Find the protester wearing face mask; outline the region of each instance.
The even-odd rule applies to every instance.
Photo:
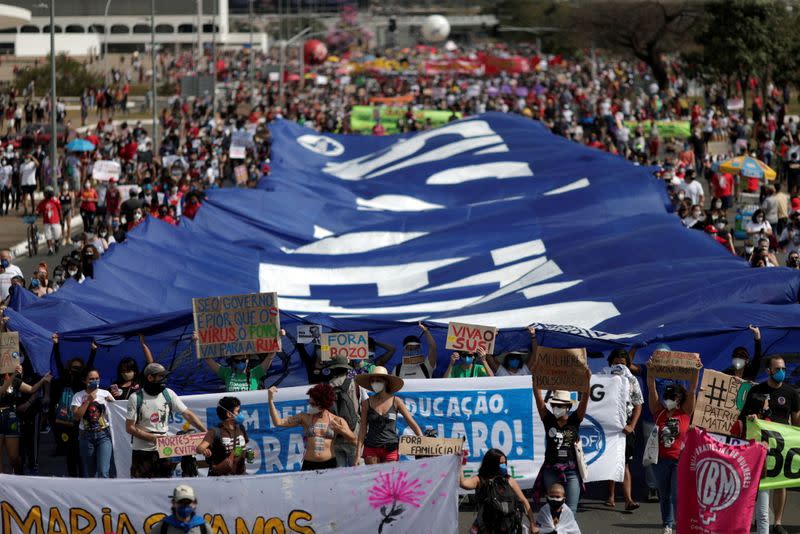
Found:
[[[209,358],[203,359],[211,371],[221,379],[225,385],[225,391],[229,392],[252,391],[259,389],[262,380],[267,373],[272,363],[276,353],[267,353],[265,358],[257,365],[251,368],[249,355],[236,355],[227,359],[227,366],[222,366],[213,359]],[[285,330],[281,329],[280,333],[281,337],[286,335]],[[193,342],[198,340],[196,332],[193,336]]]
[[[193,412],[189,410],[175,392],[166,387],[167,371],[160,363],[152,363],[145,366],[143,388],[129,399],[126,418],[126,432],[133,436],[132,445],[131,478],[167,478],[171,476],[175,465],[169,458],[160,459],[155,444],[158,437],[166,435],[169,429],[169,419],[172,414],[183,416],[191,425],[203,433],[208,431]]]
[[[476,476],[464,478],[463,469],[459,469],[460,487],[465,490],[474,490],[477,507],[477,514],[470,530],[470,534],[493,534],[499,532],[522,532],[522,512],[526,515],[531,525],[534,525],[533,513],[529,502],[516,482],[509,473],[506,456],[498,449],[491,448],[487,451],[482,460]],[[510,517],[497,513],[491,502],[496,494],[502,493],[508,500],[515,513]]]
[[[770,418],[773,422],[787,425],[800,426],[800,394],[796,388],[790,384],[786,383],[786,365],[784,359],[779,356],[769,357],[767,364],[769,377],[767,381],[753,386],[748,393],[746,405],[753,396],[760,395],[769,398],[769,408]],[[787,498],[786,488],[772,490],[772,506],[774,514],[774,524],[772,532],[786,534],[786,530],[782,525],[783,516]]]
[[[733,350],[731,358],[731,366],[723,372],[727,374],[748,380],[755,380],[760,370],[762,359],[762,346],[760,328],[749,324],[748,329],[752,332],[754,340],[754,356],[751,361],[748,349],[742,346],[737,347]]]
[[[349,360],[356,374],[367,374],[372,372],[376,366],[386,366],[395,353],[395,347],[390,344],[381,342],[372,337],[368,337],[368,355],[366,359],[354,358]],[[377,348],[383,349],[383,354],[377,355]]]
[[[427,358],[423,351],[420,338],[415,335],[406,336],[403,341],[403,353],[402,362],[394,368],[393,373],[394,375],[404,379],[413,379],[432,378],[437,365],[437,359],[438,355],[436,342],[429,330],[427,326],[421,322],[417,324],[425,338],[428,349]]]
[[[153,534],[212,534],[212,528],[204,519],[202,514],[197,513],[197,499],[193,488],[187,485],[179,485],[174,490],[172,497],[171,514],[167,516],[161,521],[153,525],[149,531]]]
[[[485,349],[479,346],[475,354],[468,353],[463,355],[457,352],[452,353],[450,364],[444,375],[444,378],[473,378],[491,376],[495,375],[486,360],[486,356]]]
[[[623,377],[629,383],[629,395],[626,401],[626,414],[627,418],[626,425],[623,429],[626,438],[625,455],[625,469],[622,487],[625,500],[625,511],[631,511],[637,509],[641,506],[633,499],[632,490],[632,480],[630,465],[633,461],[636,450],[635,432],[641,413],[644,400],[639,383],[630,370],[631,356],[627,350],[620,348],[612,351],[608,358],[608,368],[604,369],[604,373]],[[611,479],[608,483],[608,497],[604,504],[608,507],[615,507],[616,482]]]
[[[15,372],[0,374],[0,474],[4,471],[2,464],[4,453],[8,456],[12,473],[22,475],[23,471],[20,453],[20,426],[17,416],[17,405],[20,393],[32,395],[38,391],[52,379],[49,372],[33,385],[26,384],[21,378],[22,366],[17,366]]]
[[[581,489],[583,483],[578,472],[575,445],[579,438],[579,427],[585,416],[589,398],[589,394],[583,394],[576,409],[570,413],[570,410],[574,404],[569,391],[554,390],[549,401],[549,410],[539,388],[534,386],[533,390],[538,412],[545,428],[546,444],[544,462],[535,483],[536,495],[540,495],[543,488],[548,488],[555,483],[562,483],[566,489],[566,500],[571,510],[577,510]],[[591,379],[591,371],[586,369],[586,378]]]
[[[216,414],[220,421],[218,425],[207,432],[203,440],[196,448],[196,452],[208,458],[209,468],[208,476],[242,475],[246,473],[246,448],[249,438],[244,426],[245,416],[241,412],[241,401],[235,397],[222,397],[216,408]]]
[[[771,225],[766,219],[764,210],[759,208],[752,214],[751,218],[752,219],[745,224],[745,230],[749,237],[750,236],[758,237],[759,234],[770,236],[774,233]]]
[[[694,410],[699,370],[695,370],[688,389],[677,383],[668,384],[663,393],[663,400],[659,399],[654,374],[648,371],[652,361],[648,365],[647,382],[649,407],[658,430],[658,441],[659,445],[658,460],[653,469],[657,480],[663,530],[663,534],[672,534],[674,528],[677,505],[677,479],[678,463]]]
[[[76,259],[70,258],[67,263],[66,269],[68,277],[73,279],[79,283],[83,283],[85,280],[80,268],[80,264]]]
[[[326,378],[327,382],[333,389],[335,397],[331,412],[343,419],[354,434],[358,434],[359,428],[361,401],[366,398],[366,392],[358,387],[354,378],[356,374],[347,357],[343,355],[337,355],[322,371],[322,376]],[[333,447],[337,462],[339,467],[349,467],[355,465],[356,451],[355,443],[344,440],[336,440]]]
[[[794,251],[787,256],[786,267],[793,269],[800,269],[800,253]]]
[[[536,338],[536,331],[534,326],[529,326],[528,331],[530,336],[531,342],[530,350],[528,352],[518,351],[510,351],[499,356],[487,355],[488,362],[495,376],[527,376],[531,374],[531,369],[535,360],[538,344]]]
[[[72,404],[75,394],[85,389],[84,376],[84,368],[92,368],[97,354],[97,345],[93,340],[90,346],[90,352],[85,364],[82,358],[74,357],[68,360],[65,365],[62,361],[60,338],[58,333],[53,333],[51,337],[53,344],[53,357],[58,374],[57,378],[52,381],[50,389],[50,398],[53,405],[49,412],[52,416],[51,426],[55,435],[56,454],[66,456],[67,471],[70,477],[84,476],[80,455],[78,426],[74,417],[74,410]]]
[[[399,436],[397,430],[397,417],[399,413],[416,436],[422,436],[422,431],[408,411],[403,401],[394,394],[403,388],[404,382],[401,378],[389,374],[385,368],[378,366],[373,373],[357,376],[355,380],[358,386],[376,393],[361,403],[361,415],[355,464],[359,464],[362,457],[366,464],[384,463],[398,461]]]
[[[79,423],[79,442],[80,456],[83,468],[84,478],[109,478],[110,474],[112,451],[112,443],[107,406],[107,402],[113,402],[114,398],[109,391],[100,388],[100,374],[95,368],[89,368],[84,371],[84,379],[85,389],[77,392],[72,399],[73,418]]]
[[[532,529],[532,534],[582,534],[573,512],[566,503],[565,496],[565,490],[563,485],[556,483],[548,487],[547,498],[547,506],[543,506],[537,515],[535,525]]]
[[[127,228],[128,233],[144,221],[144,212],[142,208],[136,208],[132,214],[131,219],[128,223]]]
[[[85,232],[89,232],[92,230],[97,210],[97,206],[99,197],[90,180],[86,180],[83,188],[80,193],[80,214],[83,220],[84,230]]]
[[[334,449],[334,443],[343,440],[352,444],[356,444],[356,436],[343,418],[335,415],[332,411],[336,398],[332,387],[327,384],[317,384],[308,391],[308,411],[285,418],[281,417],[274,403],[274,398],[279,390],[273,386],[268,391],[270,417],[274,426],[284,428],[299,426],[303,427],[306,444],[302,467],[302,471],[317,470],[335,468],[339,466]]]
[[[128,400],[130,397],[141,389],[142,379],[139,372],[139,368],[135,359],[131,357],[125,357],[118,363],[117,370],[117,377],[110,387],[110,391],[116,400]],[[154,361],[153,355],[145,341],[144,334],[139,334],[139,340],[145,360],[145,365],[148,365]]]
[[[705,228],[706,215],[701,206],[696,204],[691,207],[690,215],[682,219],[684,226],[691,229],[702,230]]]

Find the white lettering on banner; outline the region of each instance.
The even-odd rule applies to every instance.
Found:
[[[357,198],[356,203],[359,210],[370,210],[400,212],[416,212],[440,209],[444,208],[444,205],[429,203],[415,197],[400,195],[389,194],[387,195],[382,195],[369,199]]]
[[[437,320],[443,322],[475,323],[481,321],[485,323],[494,325],[498,328],[517,328],[524,327],[534,322],[551,321],[562,324],[573,325],[580,328],[590,328],[609,319],[619,315],[618,309],[611,302],[579,301],[572,301],[559,303],[515,309],[439,318]]]
[[[307,534],[329,532],[431,532],[453,534],[458,533],[458,476],[460,461],[456,454],[397,464],[383,464],[353,468],[242,477],[196,477],[189,482],[197,495],[198,511],[210,526],[212,533],[298,533]],[[148,532],[159,534],[151,528],[170,512],[169,496],[178,482],[168,479],[127,479],[123,485],[114,480],[25,477],[0,475],[3,494],[0,504],[0,532],[7,534],[122,532],[130,534]]]
[[[484,284],[497,283],[502,287],[518,279],[522,276],[546,262],[546,258],[538,258],[506,266],[495,270],[487,271],[469,276],[452,282],[424,289],[423,291],[435,291]]]
[[[454,309],[459,309],[473,302],[474,298],[470,298],[441,301],[432,301],[416,304],[397,306],[362,308],[347,308],[332,305],[329,300],[292,298],[281,298],[281,309],[288,311],[307,313],[318,313],[356,315],[386,314],[432,313],[441,312]]]
[[[478,164],[453,168],[438,172],[430,176],[425,182],[429,185],[451,185],[463,183],[471,181],[491,178],[502,179],[525,177],[530,177],[534,175],[529,163],[525,162],[492,162],[490,163]]]
[[[566,185],[549,191],[543,194],[545,196],[549,196],[561,194],[572,191],[584,188],[589,187],[590,183],[586,177]]]
[[[311,151],[328,157],[334,157],[342,155],[345,151],[344,146],[338,141],[326,136],[309,134],[305,134],[297,138],[298,144]]]
[[[469,120],[450,124],[446,126],[418,134],[408,139],[402,139],[384,150],[347,161],[327,164],[323,171],[344,180],[359,180],[372,178],[413,165],[450,158],[464,152],[502,143],[503,139],[494,132],[485,120]],[[464,139],[424,152],[420,157],[407,159],[401,163],[395,165],[391,164],[409,157],[425,148],[427,141],[436,137],[458,135]]]
[[[292,253],[327,255],[350,254],[367,252],[404,243],[411,240],[428,235],[428,232],[356,232],[337,236],[331,236],[294,249],[282,248],[283,252]]]
[[[498,248],[491,251],[492,258],[495,265],[498,266],[520,260],[528,257],[541,255],[545,254],[546,250],[544,243],[540,238],[535,240],[519,243]]]

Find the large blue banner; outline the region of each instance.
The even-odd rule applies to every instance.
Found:
[[[174,370],[171,386],[182,392],[214,391],[221,386],[191,354],[191,298],[261,291],[278,291],[282,323],[290,332],[299,322],[312,322],[336,331],[369,331],[373,338],[396,345],[408,334],[418,333],[417,320],[429,322],[440,349],[439,376],[449,360],[443,348],[446,322],[454,321],[500,327],[497,350],[524,348],[527,344],[526,325],[539,324],[539,344],[559,347],[586,346],[593,356],[617,347],[669,344],[672,349],[700,352],[706,367],[726,367],[733,347],[752,344],[747,324],[761,325],[766,353],[787,352],[800,345],[799,272],[783,268],[752,269],[702,232],[686,230],[672,213],[663,184],[646,168],[550,134],[541,124],[521,117],[493,113],[461,120],[434,130],[399,136],[375,137],[324,135],[282,120],[271,124],[273,171],[255,190],[215,190],[194,218],[176,228],[151,219],[131,233],[127,242],[112,247],[95,266],[95,279],[80,285],[69,282],[62,290],[41,300],[17,297],[9,314],[38,370],[50,368],[49,332],[61,331],[65,352],[85,355],[90,337],[102,344],[98,361],[105,380],[113,378],[116,363],[125,354],[139,355],[135,335],[145,332],[161,362]],[[273,364],[271,379],[285,385],[304,383],[308,376],[287,342],[287,354]],[[637,352],[639,361],[648,358],[650,348]]]

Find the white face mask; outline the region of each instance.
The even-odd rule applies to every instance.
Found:
[[[134,220],[137,221],[141,219],[142,218],[142,214],[138,212],[134,213]]]
[[[76,270],[68,270],[68,274],[71,276],[75,276],[76,275],[78,271]]]
[[[374,393],[379,393],[383,392],[385,388],[385,384],[381,381],[374,381],[372,382],[371,383],[371,387]]]
[[[663,403],[665,408],[669,411],[673,410],[677,407],[677,403],[675,400],[671,399],[665,399]]]
[[[565,407],[561,406],[551,406],[551,409],[553,414],[557,419],[567,415],[568,411],[569,410]]]
[[[743,369],[746,364],[746,360],[742,358],[733,358],[732,361],[732,365],[734,369],[739,370]]]
[[[320,408],[316,406],[310,405],[309,406],[307,412],[312,415],[315,415],[319,413],[320,412]]]

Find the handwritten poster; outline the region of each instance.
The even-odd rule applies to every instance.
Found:
[[[268,353],[280,351],[280,323],[277,293],[256,293],[251,294],[193,299],[193,311],[195,331],[197,335],[196,350],[199,359],[212,358],[222,358],[240,354]]]

